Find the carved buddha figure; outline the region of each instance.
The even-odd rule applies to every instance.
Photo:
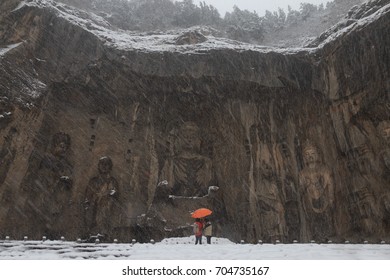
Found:
[[[328,168],[322,164],[319,153],[316,147],[310,144],[305,147],[303,151],[303,155],[305,167],[300,173],[300,182],[303,189],[308,206],[311,210],[317,213],[323,213],[329,207],[333,204],[334,198],[334,190],[332,174]]]
[[[107,157],[103,157],[99,159],[98,168],[98,175],[90,179],[89,183],[86,190],[85,197],[86,223],[90,230],[98,230],[102,233],[108,230],[111,223],[115,217],[111,217],[115,207],[118,203],[117,201],[118,189],[118,182],[111,174],[113,166],[111,158]]]
[[[299,179],[303,202],[303,205],[312,237],[322,239],[330,237],[333,233],[333,216],[332,209],[334,202],[334,186],[332,172],[323,164],[317,147],[309,143],[304,146],[303,151],[303,156],[305,167],[299,174]]]
[[[201,137],[199,128],[194,122],[187,122],[182,125],[177,133],[173,151],[174,153],[165,163],[162,172],[162,178],[168,181],[174,195],[191,197],[194,196],[204,195],[203,191],[206,190],[212,179],[212,168],[211,160],[207,157],[201,154]]]
[[[262,226],[265,236],[262,238],[271,238],[271,241],[275,241],[277,239],[283,239],[286,234],[286,230],[285,211],[275,177],[271,166],[267,162],[263,160],[261,166],[260,174],[261,176],[261,181],[259,184],[257,191],[257,199],[258,209],[260,210],[260,214]]]

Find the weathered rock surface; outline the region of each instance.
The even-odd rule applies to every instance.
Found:
[[[51,1],[27,1],[5,0],[0,6],[0,234],[21,238],[26,234],[30,239],[65,237],[69,240],[101,233],[109,240],[117,238],[123,241],[156,239],[192,234],[190,212],[202,206],[213,209],[215,234],[237,240],[258,241],[331,240],[390,239],[390,233],[390,74],[390,8],[388,4],[341,32],[310,49],[267,49],[203,35],[200,41],[177,45],[178,35],[135,35],[109,31],[109,25],[100,19]]]

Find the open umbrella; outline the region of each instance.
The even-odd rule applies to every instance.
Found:
[[[191,217],[196,218],[202,218],[208,216],[212,214],[212,211],[210,209],[204,208],[200,208],[191,213]]]

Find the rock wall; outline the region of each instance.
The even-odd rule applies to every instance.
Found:
[[[390,17],[388,12],[314,49],[262,51],[222,49],[185,53],[164,51],[120,50],[112,47],[89,31],[72,23],[48,9],[26,6],[10,13],[18,5],[18,1],[5,1],[2,5],[0,44],[4,54],[0,56],[0,161],[0,235],[57,238],[64,235],[68,239],[103,234],[108,241],[118,237],[121,241],[159,239],[168,236],[181,236],[191,234],[190,212],[200,207],[210,207],[214,212],[212,218],[216,235],[249,242],[280,240],[284,242],[318,240],[390,240],[390,194],[388,188],[390,180],[390,105],[389,98],[390,32]]]

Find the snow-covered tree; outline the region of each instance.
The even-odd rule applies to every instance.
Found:
[[[240,40],[249,42],[252,41],[261,41],[264,33],[262,24],[261,19],[255,11],[251,12],[247,10],[242,10],[235,6],[234,5],[232,13],[226,13],[224,20],[224,25],[226,26],[229,37],[236,40]]]

